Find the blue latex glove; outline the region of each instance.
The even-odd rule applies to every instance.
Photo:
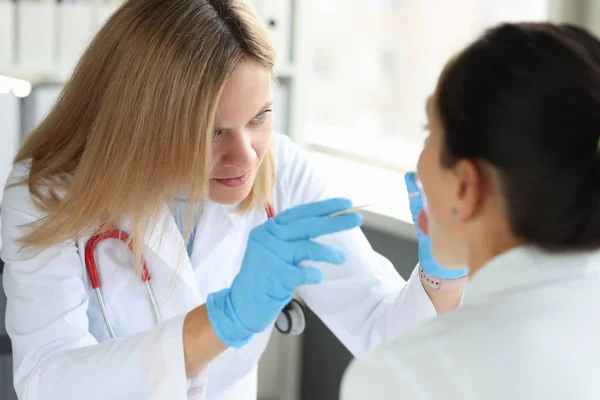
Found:
[[[355,213],[345,214],[333,217],[328,214],[352,208],[352,203],[349,199],[337,198],[299,206],[284,211],[251,231],[240,272],[235,278],[230,288],[208,295],[207,308],[209,318],[216,334],[222,342],[231,347],[239,348],[248,342],[254,334],[261,332],[273,323],[283,308],[292,298],[294,291],[298,286],[322,282],[322,272],[316,268],[298,265],[303,261],[308,260],[338,264],[346,262],[346,255],[341,250],[310,240],[323,235],[348,230],[359,226],[362,222],[362,217]]]
[[[467,275],[469,269],[449,269],[442,266],[435,261],[430,249],[430,238],[422,232],[418,227],[417,221],[419,213],[423,207],[423,199],[422,194],[417,184],[415,172],[410,172],[405,174],[405,181],[409,197],[410,208],[413,221],[418,233],[418,255],[420,264],[424,271],[428,275],[445,279],[456,279]]]

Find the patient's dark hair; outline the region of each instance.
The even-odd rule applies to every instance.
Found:
[[[439,81],[435,101],[445,133],[445,145],[441,160],[444,166],[452,167],[461,159],[486,161],[499,170],[513,233],[530,243],[554,251],[584,250],[600,248],[600,158],[598,147],[600,135],[600,42],[588,32],[575,26],[544,23],[502,24],[488,31],[448,64]]]

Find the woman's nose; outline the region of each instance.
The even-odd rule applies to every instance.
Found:
[[[241,131],[239,132],[229,132],[226,148],[221,158],[221,162],[223,166],[246,170],[252,169],[255,165],[257,156],[252,144],[251,135],[246,132]]]

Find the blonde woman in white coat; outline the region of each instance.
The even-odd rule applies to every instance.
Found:
[[[548,400],[599,400],[600,394],[600,196],[600,42],[584,30],[568,25],[534,24],[505,24],[490,30],[448,63],[427,106],[430,134],[418,162],[418,173],[428,205],[419,226],[430,236],[433,255],[444,266],[469,266],[471,278],[460,309],[453,310],[398,338],[352,364],[345,377],[342,392],[343,400],[382,399],[428,400],[507,399]]]
[[[327,216],[351,207],[349,200],[333,197],[296,147],[285,137],[273,134],[272,81],[274,51],[259,21],[245,1],[207,0],[129,0],[109,19],[85,53],[53,110],[38,128],[30,134],[20,151],[2,200],[2,257],[5,262],[4,287],[8,298],[6,324],[13,346],[15,388],[20,399],[222,399],[251,400],[256,398],[256,367],[278,315],[296,291],[352,352],[358,355],[441,312],[456,305],[462,290],[440,292],[424,287],[417,272],[406,283],[387,261],[375,254],[359,229],[360,215]],[[129,234],[132,254],[122,240],[104,239],[85,259],[90,237],[115,230]],[[91,258],[97,266],[102,297],[98,297],[85,268]],[[146,265],[155,304],[139,275]],[[266,220],[271,205],[277,216]]]

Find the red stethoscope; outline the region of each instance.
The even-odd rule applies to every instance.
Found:
[[[92,287],[95,291],[105,323],[111,338],[116,338],[115,333],[108,314],[101,290],[101,283],[96,262],[94,255],[94,251],[99,242],[108,239],[117,239],[127,243],[131,251],[131,244],[128,234],[120,230],[112,230],[91,237],[87,243],[85,249],[85,258],[86,270]],[[280,333],[285,334],[290,334],[299,335],[305,330],[306,324],[306,318],[303,304],[293,298],[283,309],[275,322],[275,326]],[[157,323],[161,322],[162,318],[156,297],[150,283],[151,277],[145,262],[142,258],[142,270],[141,277],[146,287],[156,319]],[[266,207],[267,218],[272,218],[276,216],[273,206],[269,203]]]

